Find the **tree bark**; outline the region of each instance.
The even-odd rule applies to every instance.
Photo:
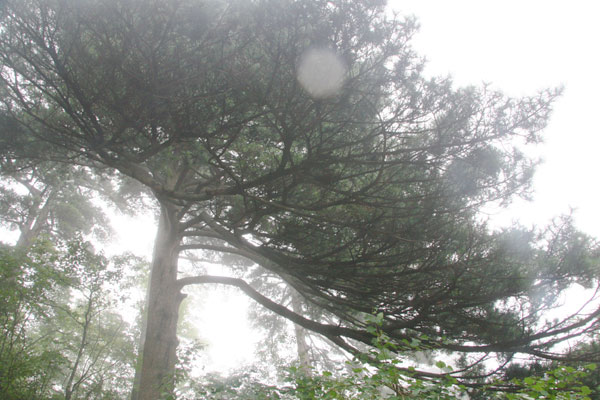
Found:
[[[156,400],[173,395],[177,344],[177,326],[179,309],[183,296],[177,283],[177,275],[179,248],[181,237],[179,230],[179,221],[175,218],[176,210],[174,206],[167,204],[161,204],[161,211],[157,235],[155,242],[148,294],[146,325],[144,330],[146,336],[140,341],[144,343],[139,355],[139,387],[134,388],[132,397],[141,400]]]
[[[142,359],[141,355],[145,344],[146,333],[147,327],[147,310],[149,302],[150,283],[148,281],[148,286],[146,292],[146,296],[143,305],[141,320],[141,324],[140,335],[138,346],[138,358],[136,364],[135,371],[130,400],[139,400],[139,391],[141,376]]]
[[[294,324],[294,328],[297,348],[298,361],[301,373],[308,377],[311,375],[311,364],[309,354],[310,347],[309,346],[306,339],[306,332],[303,327],[297,324]],[[292,310],[299,315],[303,315],[303,313],[300,295],[295,289],[291,288],[291,300]]]
[[[16,247],[24,249],[29,248],[39,236],[47,221],[52,206],[54,206],[54,201],[60,189],[59,187],[52,189],[42,206],[41,204],[41,195],[29,188],[31,196],[35,197],[33,206],[29,209],[29,213],[26,220],[19,228],[21,233],[16,244]]]

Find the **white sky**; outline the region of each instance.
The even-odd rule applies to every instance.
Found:
[[[507,221],[515,219],[526,225],[533,223],[543,225],[554,216],[569,212],[569,207],[574,207],[577,227],[594,236],[600,237],[600,191],[598,177],[598,152],[600,145],[600,129],[597,120],[600,109],[600,25],[597,21],[600,9],[600,3],[595,1],[511,0],[478,1],[474,0],[392,0],[389,5],[402,14],[412,14],[418,18],[421,28],[413,42],[415,49],[428,60],[427,75],[451,75],[457,85],[476,85],[486,82],[512,96],[532,94],[543,88],[565,85],[564,96],[555,104],[553,116],[545,133],[546,140],[540,151],[545,162],[538,170],[534,182],[535,198],[533,203],[517,202],[502,218]]]

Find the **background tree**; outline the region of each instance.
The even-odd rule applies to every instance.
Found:
[[[139,185],[123,176],[116,175],[107,169],[69,163],[52,153],[61,150],[46,143],[37,143],[30,141],[16,120],[3,112],[0,116],[0,178],[0,223],[11,230],[18,229],[17,246],[28,247],[43,234],[62,240],[69,240],[80,234],[92,235],[98,240],[105,241],[113,233],[105,210],[110,206],[118,208],[120,212],[133,213],[134,209],[139,209],[142,196]]]
[[[428,348],[473,353],[524,353],[539,357],[556,357],[549,348],[570,336],[595,330],[600,309],[543,326],[542,311],[552,306],[552,296],[575,281],[590,286],[597,284],[597,245],[570,229],[562,229],[544,241],[519,228],[492,234],[476,213],[487,203],[509,203],[513,196],[526,193],[535,162],[525,157],[520,147],[539,141],[557,91],[550,90],[522,99],[510,99],[488,88],[454,88],[449,79],[425,79],[421,74],[423,65],[407,44],[415,29],[414,20],[386,17],[382,1],[216,1],[200,3],[192,0],[162,1],[7,1],[3,10],[0,57],[3,63],[2,78],[8,92],[3,106],[33,139],[61,145],[72,159],[109,166],[136,180],[150,190],[161,209],[151,271],[146,332],[141,359],[140,398],[154,399],[171,390],[176,359],[178,311],[184,286],[214,282],[237,286],[260,304],[325,337],[350,352],[357,352],[355,342],[372,343],[366,316],[376,310],[385,316],[381,328],[401,350],[411,350],[411,340],[421,340]],[[183,248],[238,254],[276,274],[306,299],[336,317],[334,325],[308,319],[267,299],[238,277],[178,276],[178,257]],[[305,71],[320,73],[332,70],[343,74],[331,80],[337,90],[322,90],[327,80],[317,79],[312,87]]]
[[[44,268],[43,256],[38,258],[40,254],[39,248],[34,248],[28,258],[3,245],[0,251],[1,285],[1,303],[0,392],[3,398],[12,399],[28,398],[35,399],[45,398],[51,389],[51,383],[56,377],[57,366],[63,362],[62,356],[52,345],[52,337],[42,333],[36,334],[42,322],[40,319],[54,317],[52,310],[44,300],[64,293],[64,287],[56,284],[54,272]]]
[[[70,164],[53,153],[51,144],[36,143],[29,140],[15,119],[3,112],[0,119],[0,142],[2,149],[0,156],[0,223],[19,232],[15,251],[27,252],[28,248],[43,238],[55,243],[69,242],[73,247],[83,234],[101,241],[107,240],[113,232],[106,213],[108,207],[115,206],[122,212],[131,213],[133,209],[139,210],[143,199],[139,189],[139,185],[96,165]],[[38,328],[45,331],[44,335],[53,345],[53,355],[59,355],[65,364],[62,369],[52,368],[54,380],[64,377],[64,381],[53,384],[64,388],[63,397],[70,398],[81,393],[80,387],[85,387],[89,395],[106,395],[108,388],[114,385],[119,388],[129,387],[123,381],[127,376],[126,371],[106,371],[108,367],[121,368],[123,359],[133,355],[124,353],[130,351],[129,334],[124,330],[126,326],[119,315],[98,309],[115,300],[98,296],[109,296],[104,282],[95,282],[95,287],[87,286],[81,281],[74,286],[67,284],[67,280],[84,279],[90,273],[97,279],[109,280],[105,269],[107,262],[101,257],[97,257],[76,275],[65,275],[69,269],[64,265],[46,264],[44,268],[57,267],[54,278],[65,288],[71,287],[62,297],[57,296],[53,299],[56,319],[64,326],[57,329],[57,322],[38,315],[31,316]],[[103,359],[109,352],[98,343],[109,340],[113,342],[114,352],[122,351],[121,357],[111,365]],[[78,305],[82,314],[69,309],[77,305],[70,300],[70,292],[76,292],[77,299],[82,296],[87,299],[87,303]],[[90,253],[80,252],[81,259],[72,258],[73,263],[89,261],[93,258]],[[36,341],[30,337],[32,332],[22,327],[27,343]],[[103,381],[90,390],[89,379]],[[102,359],[90,362],[91,352]],[[129,265],[128,257],[123,257],[120,265]],[[104,328],[97,327],[98,319],[103,319]],[[136,198],[136,206],[131,202],[132,196]],[[80,370],[83,362],[85,371]],[[110,379],[118,379],[109,384]],[[117,278],[114,272],[109,274]],[[98,371],[97,366],[105,371]],[[124,282],[120,287],[125,288]]]
[[[93,181],[87,171],[74,169],[64,165],[40,164],[33,168],[17,168],[13,163],[11,172],[8,166],[4,165],[3,174],[4,180],[1,190],[2,222],[10,228],[17,228],[20,232],[17,242],[17,246],[26,247],[31,245],[34,240],[42,234],[56,235],[60,238],[71,238],[77,233],[95,233],[96,237],[106,238],[109,234],[104,228],[108,226],[105,214],[99,207],[91,202],[93,192],[81,186],[81,180],[86,180],[88,184]]]
[[[341,360],[347,359],[347,355],[340,351],[336,346],[319,335],[314,334],[299,325],[291,323],[277,314],[263,308],[260,304],[254,303],[251,307],[251,320],[254,328],[262,333],[261,341],[262,345],[257,350],[257,358],[265,364],[264,371],[278,372],[280,375],[289,364],[291,359],[295,359],[295,364],[307,375],[311,375],[313,369],[334,371]],[[270,299],[298,314],[314,320],[326,321],[329,316],[320,309],[304,302],[300,294],[272,274],[268,274],[262,269],[257,269],[254,274],[254,279],[251,274],[249,278],[251,286]]]
[[[123,271],[131,270],[139,260],[126,256],[109,260],[92,252],[88,243],[76,240],[56,246],[47,241],[36,241],[25,254],[22,248],[3,247],[0,265],[2,274],[1,347],[0,392],[5,399],[90,398],[125,398],[132,381],[135,355],[135,333],[116,311],[116,304],[121,302],[129,279]]]
[[[139,259],[128,255],[116,257],[110,260],[91,251],[89,243],[79,242],[70,243],[61,262],[71,278],[69,283],[72,301],[64,306],[57,305],[61,327],[54,339],[61,345],[61,352],[68,360],[61,384],[65,400],[80,398],[125,398],[130,391],[135,363],[135,342],[136,332],[123,319],[118,310],[119,305],[125,302],[129,287],[135,279],[135,271],[140,269]]]

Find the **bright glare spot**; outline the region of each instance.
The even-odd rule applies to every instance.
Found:
[[[223,290],[219,288],[214,288],[218,290],[205,291],[202,299],[203,305],[203,312],[196,321],[199,333],[204,340],[207,347],[205,355],[207,359],[204,365],[204,370],[219,372],[230,371],[252,362],[255,355],[256,342],[258,341],[258,336],[250,330],[250,323],[248,319],[248,300],[245,295],[234,290]]]
[[[298,80],[305,90],[312,96],[316,98],[326,98],[334,95],[342,88],[346,74],[346,67],[343,61],[332,50],[321,48],[313,48],[305,52],[301,58],[298,68]]]

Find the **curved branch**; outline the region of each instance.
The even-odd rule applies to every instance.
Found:
[[[237,287],[254,300],[266,308],[304,328],[323,335],[341,348],[347,351],[355,356],[364,355],[361,351],[357,349],[344,340],[343,337],[353,339],[366,344],[372,344],[373,335],[367,332],[343,327],[323,324],[310,320],[267,298],[251,287],[248,283],[241,279],[237,278],[218,276],[205,275],[199,276],[181,278],[177,282],[179,289],[189,285],[211,283],[223,284]],[[399,367],[398,369],[413,376],[419,376],[423,378],[439,379],[451,374],[449,373],[437,373]],[[372,363],[378,363],[378,361],[367,356]]]
[[[324,324],[314,321],[308,319],[269,299],[258,292],[242,279],[228,277],[204,275],[200,276],[188,277],[179,279],[177,283],[180,289],[186,286],[196,284],[215,283],[228,285],[237,287],[254,300],[266,308],[307,329],[325,336],[335,342],[339,341],[342,336],[360,341],[369,344],[373,338],[371,334],[363,331],[343,327]]]
[[[249,256],[250,254],[241,249],[231,247],[215,245],[205,244],[184,244],[179,246],[179,251],[194,250],[202,250],[213,251],[217,252],[235,254],[241,256],[250,260],[254,262]]]

